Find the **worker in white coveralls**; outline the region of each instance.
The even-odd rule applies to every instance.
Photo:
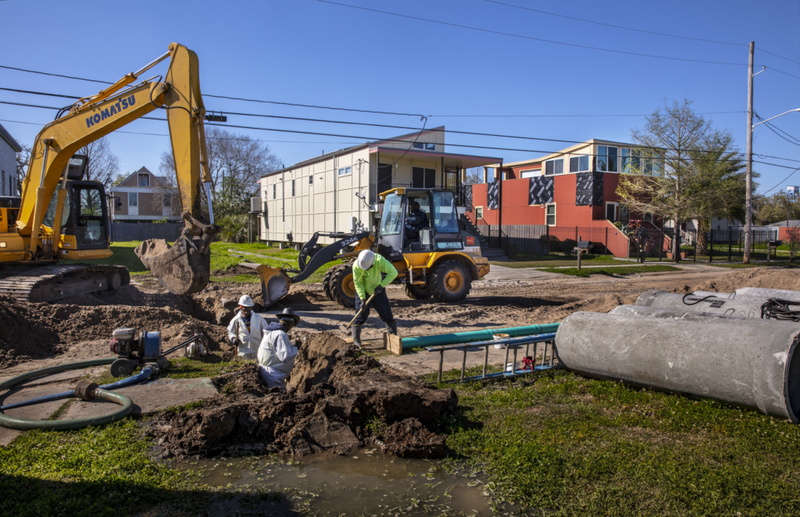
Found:
[[[263,337],[267,332],[267,322],[263,317],[252,311],[254,303],[251,297],[247,295],[243,295],[239,300],[239,310],[228,326],[228,338],[231,344],[237,347],[238,356],[247,359],[256,359],[258,349]]]
[[[366,323],[371,307],[375,308],[379,316],[386,326],[389,334],[397,335],[397,324],[393,317],[390,303],[385,289],[399,274],[390,261],[370,250],[362,250],[352,268],[354,285],[356,292],[355,309],[357,315],[353,322],[352,329],[352,335],[354,346],[361,348],[361,326]],[[361,310],[364,305],[374,293],[372,300],[368,306]]]
[[[278,315],[279,323],[273,322],[269,324],[268,331],[261,341],[258,351],[259,375],[269,388],[277,387],[286,392],[286,382],[292,371],[298,351],[297,347],[292,344],[287,333],[300,322],[300,317],[293,312],[291,308],[286,308]]]

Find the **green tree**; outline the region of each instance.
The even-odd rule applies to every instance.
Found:
[[[675,234],[672,244],[672,252],[676,262],[680,261],[680,228],[682,223],[698,214],[697,192],[697,179],[701,174],[698,158],[704,156],[704,151],[697,155],[692,153],[713,149],[722,142],[731,142],[730,134],[712,128],[711,123],[694,112],[691,107],[691,101],[685,99],[681,102],[666,103],[646,119],[644,128],[632,130],[632,137],[640,146],[639,154],[628,164],[622,164],[632,174],[622,174],[617,191],[623,204],[627,204],[633,212],[643,213],[650,212],[672,222]],[[726,156],[729,151],[726,147],[722,154]]]
[[[746,190],[745,165],[740,156],[739,150],[733,146],[732,137],[728,134],[721,133],[722,140],[708,141],[706,150],[694,149],[690,151],[691,160],[695,168],[695,173],[687,180],[687,195],[690,200],[690,212],[698,223],[698,253],[705,254],[712,217],[744,221],[745,213]]]
[[[758,224],[764,225],[771,224],[789,219],[799,219],[800,207],[798,207],[798,201],[792,197],[788,196],[786,192],[779,191],[771,196],[754,196],[753,204],[754,208],[754,218]]]

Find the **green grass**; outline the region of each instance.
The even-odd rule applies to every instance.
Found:
[[[520,254],[513,256],[510,262],[491,262],[492,265],[496,265],[515,268],[533,268],[555,266],[553,267],[575,264],[577,263],[577,257],[573,255],[557,255],[553,254],[549,255]],[[586,254],[581,257],[582,262],[589,262],[592,264],[619,264],[624,262],[617,259],[610,255],[598,255]]]
[[[463,414],[449,424],[447,445],[452,449],[452,460],[465,461],[487,471],[493,490],[531,510],[552,515],[771,515],[800,515],[800,457],[793,453],[800,445],[800,427],[789,422],[705,400],[699,401],[649,390],[632,389],[615,382],[589,380],[566,371],[556,371],[516,380],[482,385],[478,383],[456,387]]]
[[[670,265],[647,265],[643,266],[620,266],[596,268],[583,268],[579,270],[576,268],[541,268],[542,271],[557,273],[574,276],[587,278],[591,275],[597,274],[610,275],[625,275],[646,273],[670,271],[681,271],[681,269]]]
[[[102,259],[82,260],[79,262],[100,265],[118,265],[125,266],[132,275],[148,273],[148,271],[135,254],[134,250],[142,241],[130,241],[128,242],[115,242],[109,247],[114,254],[110,257]]]

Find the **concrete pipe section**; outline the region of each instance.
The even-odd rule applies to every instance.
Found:
[[[649,318],[633,315],[575,312],[562,322],[556,335],[556,349],[559,360],[565,367],[587,377],[624,382],[628,384],[718,400],[725,403],[750,408],[797,423],[800,410],[800,357],[795,352],[800,334],[800,327],[797,323],[711,317],[686,319],[677,322],[671,318]]]
[[[660,290],[649,290],[642,293],[637,299],[635,305],[644,306],[680,312],[699,312],[724,316],[752,318],[761,318],[761,307],[769,299],[757,297],[746,297],[730,299],[704,295],[698,296],[694,294],[683,295]]]
[[[680,320],[705,321],[709,318],[716,318],[733,319],[739,321],[746,321],[747,318],[726,316],[710,313],[687,311],[680,311],[643,306],[631,305],[620,305],[611,310],[608,314],[621,315],[648,318],[670,319],[675,321]]]
[[[762,288],[745,287],[736,290],[734,294],[738,297],[758,297],[767,299],[770,298],[774,298],[795,301],[800,301],[800,292],[791,290],[770,289]]]

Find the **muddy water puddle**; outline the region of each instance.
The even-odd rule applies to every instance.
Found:
[[[233,490],[271,492],[294,512],[310,515],[329,516],[356,515],[397,516],[420,516],[427,515],[460,516],[520,515],[512,505],[497,501],[494,497],[491,486],[482,474],[463,469],[445,469],[443,462],[397,458],[367,449],[350,456],[321,455],[309,456],[289,462],[278,461],[273,458],[224,458],[177,460],[171,466],[200,473],[201,483]]]

